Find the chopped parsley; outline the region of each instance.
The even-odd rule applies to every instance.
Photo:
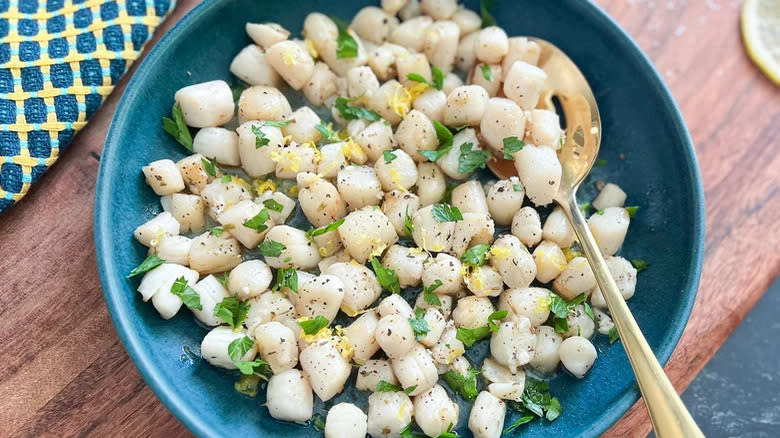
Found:
[[[377,258],[373,257],[371,260],[371,265],[382,288],[394,294],[400,294],[400,283],[397,275],[395,271],[391,269],[383,267]]]
[[[219,237],[224,231],[225,231],[223,227],[213,227],[208,230],[208,231],[215,236]]]
[[[311,319],[298,322],[305,334],[309,335],[313,335],[317,333],[322,329],[328,326],[329,322],[328,319],[318,314],[314,319]]]
[[[216,161],[212,159],[213,160],[208,160],[205,158],[201,158],[201,161],[205,170],[207,174],[213,177],[216,177]]]
[[[442,90],[443,86],[443,82],[444,76],[443,72],[437,67],[434,65],[433,67],[432,65],[433,82],[433,86],[438,90]]]
[[[365,119],[371,121],[376,121],[381,120],[381,116],[379,114],[372,110],[360,107],[348,105],[356,99],[349,99],[342,97],[338,97],[336,100],[334,105],[344,119],[346,120]]]
[[[252,133],[255,135],[255,144],[256,150],[269,144],[270,140],[262,130],[261,131],[261,126],[252,125],[251,128]]]
[[[130,271],[126,278],[130,278],[138,275],[143,274],[165,263],[165,260],[161,259],[155,254],[151,254],[145,259],[136,267]]]
[[[586,213],[590,210],[591,206],[591,203],[587,202],[579,205],[579,209],[584,213]]]
[[[277,212],[282,212],[284,208],[284,206],[280,203],[274,199],[267,199],[263,201],[263,205],[270,210]]]
[[[480,0],[480,12],[482,20],[481,27],[483,28],[495,25],[496,21],[492,14],[491,15],[490,9],[494,8],[495,4],[494,0]]]
[[[630,218],[633,218],[639,208],[638,206],[627,206],[629,207],[625,207],[625,209],[628,214]]]
[[[315,237],[322,235],[335,230],[339,228],[343,223],[345,219],[342,218],[334,222],[323,227],[317,228],[311,228],[305,233],[307,238],[311,240]]]
[[[455,207],[448,204],[438,203],[434,205],[432,211],[433,216],[436,221],[441,223],[446,222],[456,222],[459,220],[463,220],[463,217],[458,207]]]
[[[461,261],[469,265],[474,266],[481,266],[485,264],[487,258],[487,254],[490,249],[491,245],[489,244],[478,244],[468,249],[461,257]]]
[[[620,339],[619,336],[616,326],[613,326],[608,332],[610,344],[614,344],[616,342]]]
[[[433,150],[421,150],[419,153],[433,163],[441,158],[453,148],[453,135],[449,128],[439,122],[434,120],[433,123],[436,133],[439,145],[437,149]]]
[[[603,209],[599,209],[601,210],[598,210],[594,213],[599,215],[603,215],[605,214],[605,210]]]
[[[424,84],[429,86],[433,85],[426,79],[421,75],[417,73],[410,73],[408,74],[407,75],[407,79],[416,82]]]
[[[513,188],[514,192],[520,192],[524,190],[524,187],[520,184],[513,184]]]
[[[439,298],[433,291],[442,285],[442,281],[440,279],[436,279],[434,283],[429,286],[424,286],[422,290],[423,298],[425,302],[431,305],[440,307],[442,305]]]
[[[423,434],[421,434],[417,432],[412,431],[413,422],[411,422],[405,426],[400,432],[400,434],[401,438],[426,438],[427,436]]]
[[[235,296],[230,296],[225,298],[219,303],[217,303],[214,309],[214,315],[230,326],[236,331],[240,329],[242,324],[246,317],[250,306],[248,302],[239,301]]]
[[[281,268],[277,269],[276,274],[276,282],[274,283],[273,290],[276,291],[280,291],[284,288],[287,287],[297,293],[298,291],[298,279],[297,270],[293,267],[286,268]]]
[[[558,418],[562,411],[562,407],[557,398],[552,396],[549,391],[549,387],[546,382],[527,376],[526,377],[525,388],[522,397],[522,403],[523,407],[539,417],[545,418],[549,421],[553,421]]]
[[[231,87],[231,91],[234,103],[238,103],[239,99],[245,88],[240,85],[236,85]]]
[[[485,168],[487,161],[491,156],[490,152],[479,149],[473,149],[473,143],[467,142],[460,146],[460,155],[458,161],[458,173],[470,173],[479,168]]]
[[[322,415],[317,414],[313,419],[312,425],[316,431],[323,431],[325,428],[325,424],[326,426],[325,420],[322,416]]]
[[[414,231],[414,227],[411,218],[408,213],[408,206],[405,212],[404,227],[406,234],[407,237],[411,237]]]
[[[553,314],[553,325],[556,332],[562,334],[568,332],[569,328],[567,317],[571,312],[573,312],[577,305],[582,304],[585,309],[585,313],[593,319],[595,318],[589,304],[585,303],[585,294],[583,293],[579,295],[570,301],[567,301],[559,295],[552,292],[550,292],[550,310]]]
[[[409,387],[404,389],[399,385],[395,385],[383,380],[379,380],[381,381],[377,384],[375,392],[395,392],[402,391],[409,394],[415,390],[417,386],[413,385]]]
[[[333,131],[331,126],[320,123],[315,126],[315,128],[321,135],[323,140],[330,142],[340,142],[341,140],[336,132]]]
[[[239,393],[253,398],[257,396],[258,391],[260,383],[260,377],[254,374],[250,375],[244,375],[242,374],[238,381],[234,382],[234,390]]]
[[[171,114],[171,118],[163,117],[162,122],[163,129],[169,134],[178,142],[184,146],[188,151],[193,152],[193,141],[189,129],[184,120],[182,111],[180,106],[177,102],[172,108]]]
[[[521,150],[522,150],[525,145],[524,141],[515,136],[503,138],[504,152],[504,158],[508,160],[512,160],[513,156],[512,154]]]
[[[631,264],[637,269],[637,273],[644,271],[650,264],[648,261],[639,259],[631,259]]]
[[[536,417],[532,415],[524,415],[511,424],[508,428],[507,427],[503,433],[507,435],[511,433],[520,426],[529,422],[535,419]]]
[[[243,223],[243,226],[254,230],[259,233],[262,233],[268,229],[268,225],[265,224],[269,220],[270,216],[269,212],[264,207],[259,213],[250,219]]]
[[[607,160],[603,159],[598,159],[600,160],[595,161],[593,165],[593,167],[601,167],[605,166],[608,162]]]
[[[289,125],[294,121],[290,120],[283,120],[279,121],[265,121],[261,123],[266,126],[279,128],[284,127]]]
[[[390,164],[391,162],[397,158],[397,156],[394,152],[389,150],[385,150],[384,152],[383,150],[383,157],[385,161],[386,164]]]
[[[203,310],[198,292],[188,285],[186,280],[183,276],[176,279],[170,289],[171,293],[179,297],[186,306],[192,309]]]
[[[410,324],[414,332],[416,340],[419,342],[430,330],[424,316],[425,311],[419,308],[415,310],[415,318],[409,318]]]
[[[271,240],[265,239],[259,246],[259,250],[261,254],[265,257],[279,257],[282,251],[286,250],[286,246],[282,243]]]
[[[505,318],[508,314],[507,310],[500,311],[494,312],[488,317],[488,325],[471,329],[462,327],[457,328],[456,338],[462,342],[468,347],[470,347],[478,341],[485,338],[491,334],[491,332],[497,332],[499,328],[495,321],[499,321]]]
[[[449,387],[456,393],[468,401],[473,401],[477,396],[479,392],[477,388],[477,377],[481,372],[470,367],[465,376],[457,371],[451,370],[442,375],[442,377]]]
[[[480,67],[481,72],[484,79],[490,82],[494,81],[493,80],[493,76],[491,67],[487,64],[481,64]]]
[[[337,26],[338,30],[337,47],[336,53],[337,59],[352,58],[356,58],[358,55],[358,45],[355,39],[348,32],[348,23],[335,17],[331,17]]]
[[[233,363],[240,371],[243,375],[251,375],[255,373],[256,367],[258,373],[266,375],[270,372],[270,368],[268,367],[268,363],[258,358],[253,361],[241,361],[241,358],[251,349],[254,344],[253,340],[246,335],[231,342],[228,347],[228,352]]]

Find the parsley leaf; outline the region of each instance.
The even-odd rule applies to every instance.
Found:
[[[481,64],[480,67],[481,72],[485,80],[492,82],[493,80],[492,70],[489,64]]]
[[[489,336],[491,333],[490,327],[486,326],[472,328],[458,327],[456,334],[456,339],[460,340],[467,347],[471,347],[475,343]]]
[[[430,86],[434,86],[430,82],[421,75],[417,73],[411,73],[407,74],[407,79],[416,82],[424,84]]]
[[[503,138],[504,152],[504,158],[508,160],[513,160],[513,156],[512,154],[521,150],[522,150],[525,145],[524,141],[519,139],[515,136]]]
[[[619,336],[617,329],[614,325],[608,332],[610,344],[614,344],[616,342],[620,339]]]
[[[239,393],[253,398],[257,396],[259,386],[260,382],[260,377],[256,375],[244,375],[242,374],[238,381],[234,382],[234,390]]]
[[[219,237],[224,231],[225,231],[223,227],[213,227],[208,230],[208,231],[215,236]]]
[[[251,349],[254,344],[253,340],[246,335],[231,342],[228,347],[228,352],[233,363],[240,371],[243,375],[251,375],[255,373],[255,368],[259,368],[259,373],[264,375],[270,372],[268,365],[268,363],[258,358],[253,361],[241,361],[240,359]]]
[[[314,319],[311,319],[303,321],[299,321],[298,323],[307,335],[312,335],[317,333],[323,328],[328,326],[329,322],[328,319],[318,314]]]
[[[415,432],[412,431],[412,427],[413,423],[411,422],[401,430],[400,433],[401,438],[424,438],[428,437],[426,435]]]
[[[221,182],[224,183],[228,183],[232,181],[232,179],[231,175],[226,174],[221,178]]]
[[[453,425],[451,422],[450,424],[445,432],[440,433],[436,438],[458,438],[458,434],[457,432],[452,430],[453,429]]]
[[[496,332],[499,330],[499,326],[497,325],[495,321],[500,321],[507,317],[508,313],[508,310],[501,310],[491,313],[488,317],[488,326],[492,332]]]
[[[483,28],[495,25],[496,21],[492,14],[490,13],[490,9],[495,8],[495,2],[492,0],[480,0],[480,12],[482,20],[481,28]]]
[[[513,184],[513,188],[514,192],[519,192],[524,190],[524,187],[520,184]]]
[[[236,85],[231,87],[231,91],[233,98],[234,103],[238,103],[239,99],[245,88],[240,85]]]
[[[605,166],[608,162],[607,160],[603,159],[598,159],[600,160],[595,161],[593,165],[593,167],[601,167]]]
[[[323,140],[329,142],[339,142],[342,140],[338,136],[336,132],[333,131],[331,126],[320,123],[315,126],[315,128],[321,135]]]
[[[170,289],[171,293],[179,297],[186,306],[192,309],[203,310],[198,292],[188,285],[186,280],[183,276],[176,279]]]
[[[421,341],[424,336],[429,332],[429,328],[424,316],[425,311],[419,308],[415,310],[415,318],[409,318],[410,324],[413,330],[417,341]]]
[[[319,431],[323,431],[325,428],[326,423],[322,416],[322,415],[317,414],[314,418],[312,424],[315,430]]]
[[[599,209],[601,210],[598,210],[594,213],[599,215],[603,215],[605,214],[605,210],[603,209]]]
[[[591,207],[591,203],[589,202],[587,202],[579,205],[579,209],[584,213],[587,214]]]
[[[218,281],[222,284],[222,286],[226,288],[227,286],[227,282],[229,277],[229,273],[227,272],[223,272],[221,276],[215,276]]]
[[[552,292],[550,294],[550,309],[553,314],[553,325],[557,333],[564,333],[568,332],[569,328],[567,317],[569,313],[573,312],[577,305],[583,304],[584,312],[590,317],[595,320],[592,309],[589,304],[585,302],[585,293],[579,295],[570,301],[567,301],[560,296]]]
[[[584,312],[590,319],[595,321],[595,315],[589,303],[585,302],[583,303],[584,311]]]
[[[402,390],[401,386],[392,384],[384,380],[380,380],[377,385],[375,391],[376,392],[395,392],[400,391]]]
[[[155,254],[151,254],[145,259],[126,276],[126,278],[130,278],[138,275],[143,274],[165,263],[165,260],[161,259]]]
[[[185,122],[183,117],[183,113],[179,104],[177,102],[173,107],[171,113],[172,118],[163,117],[162,122],[163,129],[181,144],[189,151],[193,152],[193,142],[191,134],[188,127]]]
[[[485,264],[487,254],[491,246],[490,244],[478,244],[468,249],[461,257],[461,261],[469,265],[474,266],[481,266]]]
[[[383,157],[385,161],[386,164],[390,164],[391,162],[397,158],[396,154],[389,150],[385,150],[384,152],[383,150]]]
[[[648,261],[639,259],[631,259],[631,264],[637,269],[637,273],[644,271],[650,264]]]
[[[442,305],[440,300],[438,296],[432,292],[443,284],[440,279],[436,279],[434,283],[427,287],[424,286],[422,291],[423,293],[423,298],[425,302],[434,306],[440,307]]]
[[[281,268],[277,269],[276,274],[276,281],[273,287],[273,291],[281,291],[285,286],[297,293],[298,291],[298,279],[297,270],[293,267],[289,267],[287,268]]]
[[[250,219],[243,223],[243,226],[254,230],[259,233],[261,233],[268,229],[268,225],[264,224],[269,220],[270,216],[269,211],[263,208],[259,213]]]
[[[337,48],[336,53],[338,59],[349,58],[354,58],[358,56],[358,45],[355,39],[348,32],[348,24],[344,21],[335,17],[331,17],[337,26],[338,30]]]
[[[627,206],[629,207],[625,207],[625,209],[628,214],[630,218],[633,218],[639,208],[638,206]]]
[[[261,129],[261,126],[252,125],[251,128],[252,133],[256,136],[255,144],[256,150],[269,144],[270,140]]]
[[[311,240],[316,237],[335,230],[339,228],[344,222],[344,217],[334,222],[323,227],[315,229],[311,228],[305,233],[307,238]]]
[[[290,120],[283,120],[279,121],[265,121],[261,123],[266,126],[279,128],[284,127],[289,125],[294,121]]]
[[[414,227],[411,219],[408,213],[408,206],[405,212],[404,226],[406,234],[407,237],[411,237],[414,231]]]
[[[461,374],[457,371],[451,370],[445,373],[442,377],[449,387],[456,393],[468,401],[472,401],[478,396],[477,381],[477,377],[481,372],[470,367],[466,375]]]
[[[284,244],[271,240],[265,239],[259,246],[259,250],[261,254],[266,257],[279,257],[282,251],[286,250],[286,246]]]
[[[450,204],[451,202],[452,193],[454,189],[458,185],[455,183],[447,183],[447,184],[444,195],[441,202],[445,203]]]
[[[473,172],[478,168],[485,168],[487,161],[491,156],[490,152],[479,149],[473,149],[473,143],[467,142],[460,146],[461,153],[458,160],[458,173],[469,173]]]
[[[274,199],[267,199],[263,201],[263,205],[270,210],[277,212],[282,212],[284,208],[283,205]]]
[[[395,271],[388,268],[384,268],[375,256],[371,260],[372,267],[382,288],[394,294],[400,294],[400,285],[398,277]]]
[[[379,114],[372,110],[360,107],[348,105],[355,99],[349,99],[342,97],[338,97],[336,100],[334,105],[344,119],[346,120],[365,119],[371,121],[376,121],[381,120],[381,116]]]
[[[549,421],[554,421],[562,413],[562,408],[557,398],[551,396],[548,385],[546,382],[526,376],[525,388],[522,397],[523,406],[537,416],[546,418]]]
[[[250,306],[249,302],[242,302],[233,296],[225,297],[220,303],[217,303],[214,309],[214,315],[220,318],[224,322],[232,327],[234,331],[238,331],[246,317]]]
[[[463,220],[463,216],[458,208],[448,204],[438,203],[433,206],[432,212],[434,219],[438,222],[456,222],[459,220]]]
[[[433,86],[438,90],[442,90],[443,86],[443,82],[444,76],[443,72],[437,67],[434,65],[433,67],[432,65],[433,82]]]
[[[216,161],[212,159],[213,160],[208,160],[205,158],[201,158],[201,161],[205,170],[207,174],[213,177],[216,177]]]
[[[529,422],[537,418],[532,415],[526,415],[521,417],[517,420],[504,431],[504,434],[508,435],[520,426]]]
[[[440,159],[452,149],[453,145],[453,135],[449,128],[439,122],[434,120],[433,122],[439,144],[436,150],[422,150],[418,152],[432,162],[434,162]]]

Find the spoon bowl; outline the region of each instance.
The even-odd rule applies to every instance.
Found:
[[[604,258],[577,203],[576,194],[578,188],[590,171],[598,155],[601,139],[601,122],[595,97],[584,75],[570,58],[553,44],[538,38],[533,38],[542,47],[538,66],[546,72],[545,91],[541,96],[536,107],[556,111],[552,100],[557,97],[565,123],[565,137],[558,154],[562,169],[560,186],[554,200],[564,211],[572,226],[601,290],[625,349],[650,416],[657,436],[661,438],[682,437],[696,438],[704,436],[680,399],[643,335],[609,271]],[[488,160],[489,167],[499,178],[506,178],[517,173],[513,162],[498,156],[498,160]]]

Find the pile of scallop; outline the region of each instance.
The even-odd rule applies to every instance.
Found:
[[[366,6],[348,23],[314,12],[305,17],[301,40],[276,23],[246,24],[252,42],[235,56],[229,70],[247,86],[237,91],[223,81],[201,82],[178,90],[172,114],[162,127],[192,153],[176,162],[164,158],[142,168],[147,183],[161,199],[163,212],[135,229],[135,238],[149,249],[149,257],[130,274],[144,276],[137,290],[167,320],[186,307],[210,330],[201,343],[201,357],[214,366],[241,371],[235,389],[252,396],[265,387],[267,412],[275,419],[297,422],[314,420],[314,395],[326,403],[342,392],[349,377],[356,373],[356,390],[369,392],[367,405],[325,403],[327,416],[313,421],[329,437],[456,437],[461,407],[468,406],[468,427],[476,438],[498,437],[537,417],[555,420],[562,408],[543,380],[562,364],[570,374],[582,379],[598,355],[590,339],[597,333],[616,338],[603,296],[562,210],[549,207],[562,179],[557,153],[564,140],[556,112],[537,108],[547,75],[537,65],[541,47],[526,37],[510,37],[489,18],[458,6],[455,0],[385,0],[380,7]],[[627,195],[614,184],[604,184],[587,222],[625,299],[635,291],[637,268],[618,255],[633,211],[623,207]],[[475,178],[495,155],[513,159],[519,176],[499,181]],[[467,351],[480,345],[490,352],[480,364],[467,359]],[[310,105],[292,110],[288,100],[301,92]],[[299,209],[312,227],[287,226]],[[508,410],[520,412],[511,427],[503,424]]]

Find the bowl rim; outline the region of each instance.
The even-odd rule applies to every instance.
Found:
[[[114,262],[107,256],[114,243],[108,232],[110,228],[111,195],[107,181],[117,157],[113,152],[118,149],[118,133],[124,129],[131,109],[127,102],[141,90],[136,85],[145,81],[149,73],[147,66],[161,61],[162,52],[173,44],[191,23],[221,4],[221,0],[205,0],[187,13],[164,34],[138,66],[119,101],[107,133],[98,173],[93,224],[98,270],[104,297],[114,326],[128,354],[146,383],[169,410],[188,430],[198,437],[221,437],[214,427],[193,413],[176,391],[175,385],[165,379],[159,371],[159,366],[146,352],[142,339],[131,327],[131,311],[119,302],[119,293],[124,276],[110,275],[117,270]],[[629,46],[645,69],[650,71],[649,77],[670,115],[674,130],[679,134],[683,147],[685,169],[692,179],[693,240],[691,270],[684,288],[685,293],[681,303],[681,311],[670,323],[671,332],[667,339],[655,352],[661,364],[665,365],[676,347],[689,319],[698,290],[703,261],[705,234],[705,198],[694,146],[680,110],[667,86],[651,61],[625,30],[601,8],[590,2],[577,2],[580,11],[600,27],[612,32]],[[638,388],[635,384],[610,406],[610,408],[582,436],[598,436],[614,424],[639,398]]]

